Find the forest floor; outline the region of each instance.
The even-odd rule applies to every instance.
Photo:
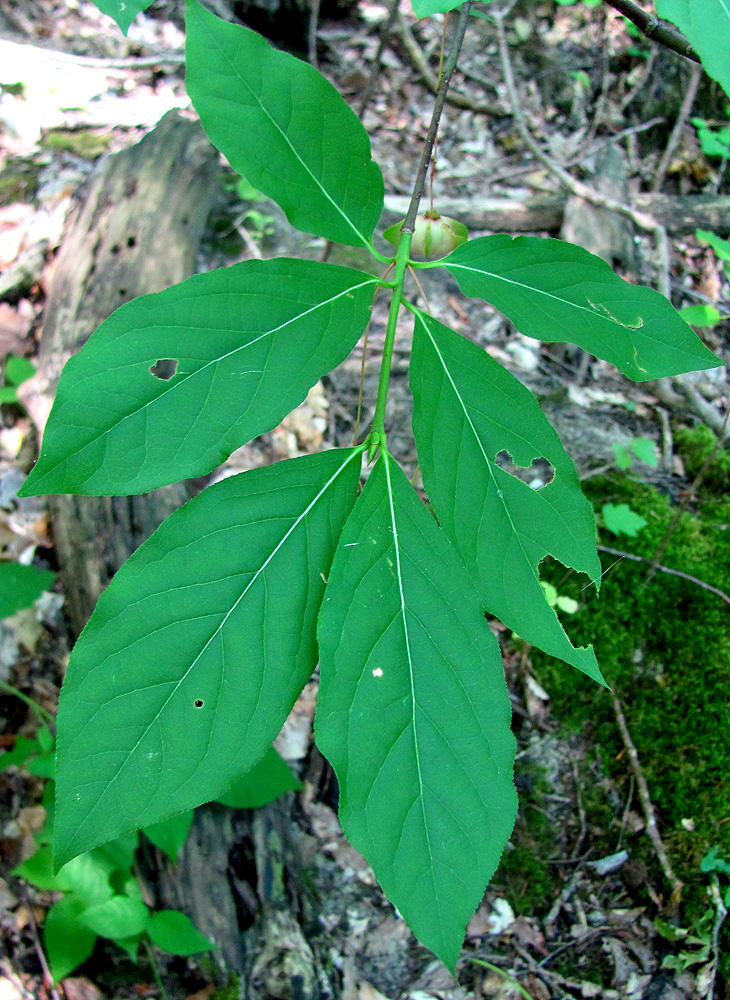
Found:
[[[312,974],[304,994],[258,942],[255,960],[225,987],[215,962],[157,956],[165,989],[171,998],[332,996],[353,1000],[508,997],[676,1000],[730,996],[730,939],[722,921],[730,867],[703,862],[709,851],[730,862],[730,538],[730,461],[711,433],[723,433],[730,400],[725,368],[656,383],[632,384],[609,365],[567,345],[546,345],[524,336],[489,305],[464,298],[451,281],[429,270],[422,283],[432,314],[484,347],[534,391],[565,443],[597,511],[606,578],[601,604],[559,566],[545,567],[558,595],[575,603],[562,618],[575,641],[592,641],[614,694],[595,691],[568,667],[542,657],[497,624],[514,712],[520,816],[501,866],[468,928],[457,982],[414,938],[380,892],[367,863],[347,844],[337,823],[335,781],[311,742],[317,677],[307,687],[275,745],[305,784],[287,800],[299,827],[311,900],[290,950],[301,946]],[[468,224],[473,235],[502,231],[570,239],[605,257],[628,280],[670,290],[675,307],[706,307],[698,333],[724,363],[730,356],[730,265],[695,230],[730,237],[730,171],[692,119],[704,119],[706,129],[727,127],[730,102],[703,76],[691,107],[679,108],[694,80],[692,65],[633,36],[611,8],[540,2],[515,6],[506,27],[528,145],[518,125],[501,70],[495,25],[473,17],[440,132],[432,195],[436,207]],[[181,3],[159,2],[133,24],[127,39],[91,3],[51,0],[0,0],[0,358],[37,358],[46,295],[76,194],[102,158],[136,142],[170,109],[188,107],[183,80]],[[138,966],[113,944],[102,947],[70,977],[54,987],[44,970],[43,922],[55,895],[13,875],[45,820],[43,777],[3,764],[0,760],[0,1000],[158,997],[161,992],[146,958]],[[431,113],[444,18],[416,22],[406,1],[363,118],[387,184],[386,225],[402,217]],[[376,302],[364,367],[361,344],[277,429],[231,455],[225,471],[245,469],[352,441],[363,367],[363,427],[372,416],[387,305]],[[34,401],[20,389],[20,403],[0,408],[0,559],[58,569],[46,503],[16,498],[37,448]],[[0,679],[54,715],[70,644],[60,581],[32,607],[0,622]],[[323,242],[293,231],[276,205],[240,187],[229,171],[217,199],[197,269],[282,254],[322,257]],[[367,83],[386,6],[363,0],[349,19],[319,23],[317,56],[320,68],[356,109]],[[412,476],[417,473],[407,376],[410,331],[406,321],[398,331],[387,419],[389,448]],[[555,166],[641,211],[654,211],[669,234],[669,260],[662,259],[653,236],[623,217],[595,209],[564,190]],[[8,690],[0,694],[0,748],[37,732],[36,715]],[[611,528],[605,504],[625,503],[647,522],[637,535]],[[357,251],[333,248],[331,262],[371,268]],[[534,466],[519,473],[534,478],[550,472]],[[652,578],[646,572],[669,533]],[[679,115],[678,142],[665,154]],[[256,914],[240,930],[255,936]]]

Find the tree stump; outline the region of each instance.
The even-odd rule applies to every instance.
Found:
[[[138,296],[164,289],[194,274],[196,257],[214,194],[219,159],[198,124],[171,111],[139,143],[107,159],[82,191],[54,268],[45,314],[38,372],[27,403],[38,425],[44,426],[63,365],[117,307]],[[187,496],[185,485],[177,484],[141,496],[117,497],[57,496],[50,500],[51,519],[66,598],[66,608],[72,632],[77,636],[88,619],[101,592],[124,561]]]

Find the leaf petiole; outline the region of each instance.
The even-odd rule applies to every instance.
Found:
[[[398,316],[402,299],[403,286],[406,270],[409,263],[409,255],[412,238],[412,233],[404,232],[396,255],[393,288],[382,359],[375,413],[373,420],[373,430],[370,437],[370,447],[385,439],[384,417],[390,371]]]

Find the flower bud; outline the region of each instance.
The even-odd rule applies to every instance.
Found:
[[[468,240],[468,230],[464,225],[453,219],[428,211],[417,216],[411,246],[411,252],[426,259],[443,257]],[[382,236],[388,241],[398,248],[401,238],[402,221],[386,229]]]

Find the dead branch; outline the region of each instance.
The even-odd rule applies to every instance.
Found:
[[[655,239],[659,258],[658,265],[658,289],[670,299],[670,268],[669,245],[666,229],[651,216],[598,192],[574,178],[547,155],[533,138],[528,128],[521,108],[511,62],[504,24],[504,12],[494,10],[490,12],[496,24],[498,44],[504,79],[515,124],[525,143],[536,158],[574,195],[597,207],[608,209],[629,218],[640,228],[651,233]]]
[[[612,7],[628,19],[649,39],[695,62],[700,63],[699,57],[685,36],[672,25],[648,13],[632,0],[604,0]]]
[[[730,597],[726,593],[702,580],[684,572],[672,569],[656,563],[655,569],[659,571],[685,579],[710,592],[720,597],[726,602],[730,604]],[[601,545],[597,545],[598,550],[633,561],[651,563],[650,559],[610,547]]]
[[[655,193],[660,191],[665,177],[675,151],[680,141],[681,135],[692,109],[702,74],[702,67],[696,63],[692,68],[689,82],[674,126],[657,168],[651,189]]]
[[[406,51],[413,65],[421,75],[428,88],[435,95],[438,91],[438,78],[429,65],[426,57],[410,29],[403,15],[399,11],[398,16],[398,29]],[[452,90],[447,95],[446,99],[447,103],[479,113],[492,115],[497,114],[503,114],[503,110],[499,105],[483,103],[471,100],[464,95]]]
[[[632,740],[619,699],[614,695],[612,699],[613,707],[623,742],[628,754],[632,770],[634,774],[646,823],[646,830],[663,871],[672,888],[672,898],[674,905],[678,905],[682,889],[684,884],[674,873],[658,829],[656,818],[643,770],[641,766],[636,748]]]

